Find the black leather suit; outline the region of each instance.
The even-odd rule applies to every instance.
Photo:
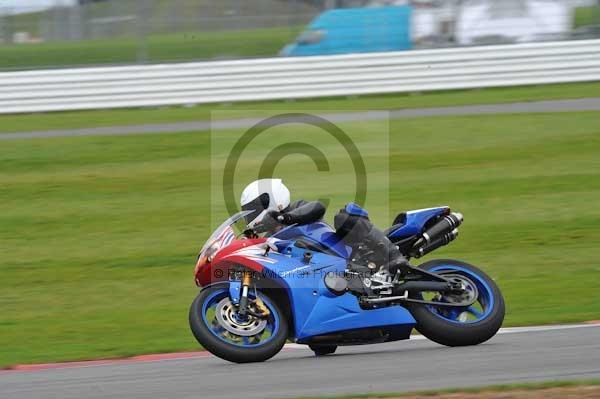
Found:
[[[263,219],[260,230],[271,234],[275,232],[283,225],[301,224],[300,225],[313,223],[322,219],[326,211],[325,205],[318,201],[310,201],[299,200],[291,203],[290,205],[280,212],[274,211],[268,213]]]

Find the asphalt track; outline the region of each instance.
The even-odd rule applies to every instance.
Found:
[[[292,345],[271,360],[260,364],[232,364],[211,356],[182,359],[45,370],[36,372],[12,371],[0,372],[0,396],[4,399],[54,398],[71,399],[140,398],[148,399],[179,398],[278,398],[352,393],[391,392],[555,380],[567,380],[600,378],[600,325],[584,325],[518,329],[507,329],[486,343],[473,347],[451,348],[441,346],[422,338],[385,344],[341,348],[336,355],[317,358],[308,350]]]
[[[376,120],[424,117],[468,115],[503,114],[534,113],[588,111],[600,111],[600,98],[585,98],[583,99],[543,101],[501,104],[477,105],[397,110],[335,113],[317,114],[333,123]],[[247,129],[263,119],[257,118],[242,118],[243,119],[170,123],[124,126],[118,126],[64,130],[58,130],[6,133],[0,133],[0,140],[42,138],[91,136],[106,136],[144,134],[159,134],[216,130],[239,129]],[[294,118],[293,122],[301,122],[300,118]]]

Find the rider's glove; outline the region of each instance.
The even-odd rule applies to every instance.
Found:
[[[293,221],[292,216],[286,213],[277,213],[277,217],[276,217],[278,222],[285,225],[289,225],[293,224]]]
[[[279,212],[275,211],[270,211],[264,216],[262,221],[261,223],[261,227],[263,231],[269,231],[273,230],[281,224],[281,223],[278,219],[279,215],[280,216]]]

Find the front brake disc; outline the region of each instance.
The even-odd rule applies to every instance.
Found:
[[[240,336],[253,336],[261,333],[265,328],[267,324],[267,320],[258,318],[250,314],[241,319],[237,313],[237,309],[231,302],[229,298],[223,298],[217,305],[215,312],[215,316],[221,326],[233,334]]]

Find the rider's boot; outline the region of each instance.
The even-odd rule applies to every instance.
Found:
[[[408,260],[403,255],[399,250],[397,246],[391,242],[383,232],[373,225],[368,234],[364,236],[359,245],[361,249],[354,252],[371,252],[375,262],[369,262],[370,269],[363,273],[363,279],[369,286],[368,288],[375,294],[392,294],[394,287],[393,280],[397,273],[402,270],[410,267]]]
[[[397,272],[408,265],[406,258],[402,255],[397,246],[393,244],[383,232],[373,225],[368,216],[367,212],[353,204],[349,204],[335,216],[334,221],[336,232],[347,244],[353,248],[352,257],[348,270],[353,277],[353,282],[361,281],[365,282],[359,288],[366,291],[373,291],[370,285],[372,280],[379,287],[379,291],[383,291],[385,286],[390,288],[386,289],[391,292],[392,281]]]
[[[377,252],[376,253],[381,254],[382,269],[387,271],[391,276],[395,276],[398,271],[404,267],[409,266],[408,261],[399,250],[397,246],[391,242],[387,236],[380,230],[373,225],[372,228],[365,238],[363,243]]]

